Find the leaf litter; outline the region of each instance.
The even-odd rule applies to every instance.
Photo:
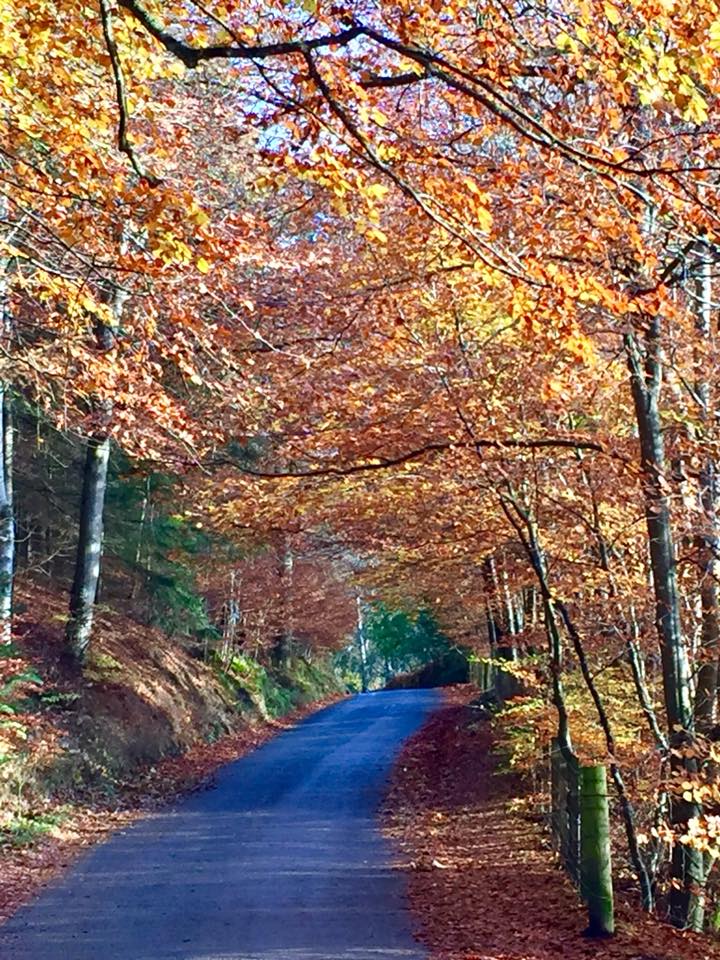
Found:
[[[513,801],[524,792],[520,778],[500,770],[500,758],[494,753],[491,725],[471,717],[467,704],[477,692],[466,687],[448,688],[444,704],[407,743],[395,766],[383,811],[384,829],[396,848],[400,865],[406,873],[417,938],[429,948],[432,960],[591,960],[718,960],[720,950],[704,936],[678,931],[643,912],[628,895],[618,894],[616,913],[618,931],[612,940],[585,939],[586,913],[576,890],[556,861],[540,818],[518,812]]]

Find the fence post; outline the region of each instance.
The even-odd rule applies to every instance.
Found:
[[[552,738],[550,752],[550,812],[551,834],[553,846],[556,852],[560,852],[561,846],[562,798],[562,772],[561,767],[562,759],[557,738]]]
[[[614,913],[606,769],[604,765],[580,767],[581,839],[581,892],[587,903],[589,916],[588,935],[598,937],[614,935]]]
[[[567,835],[566,846],[566,863],[569,874],[576,885],[581,885],[581,795],[580,764],[575,756],[565,762]]]

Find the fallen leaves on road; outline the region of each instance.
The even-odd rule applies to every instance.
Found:
[[[554,862],[540,823],[512,811],[511,800],[521,793],[521,784],[512,776],[498,773],[488,722],[473,722],[465,705],[472,695],[465,687],[450,691],[447,702],[407,744],[396,766],[385,810],[386,830],[400,852],[408,874],[409,892],[419,938],[430,947],[433,960],[544,960],[561,957],[565,960],[716,960],[720,952],[707,938],[679,932],[641,913],[632,903],[618,903],[618,932],[614,940],[600,941],[583,938],[586,914],[570,881]]]

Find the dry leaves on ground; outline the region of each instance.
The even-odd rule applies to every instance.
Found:
[[[473,721],[465,704],[471,696],[466,687],[450,691],[447,702],[407,744],[396,766],[385,810],[386,830],[396,844],[408,872],[409,890],[419,938],[431,948],[433,960],[543,960],[560,957],[572,960],[704,960],[718,957],[720,953],[706,938],[679,932],[641,913],[629,903],[618,904],[618,935],[608,942],[583,938],[586,916],[573,887],[554,861],[540,824],[511,811],[510,801],[521,793],[521,784],[512,776],[498,772],[488,723]]]

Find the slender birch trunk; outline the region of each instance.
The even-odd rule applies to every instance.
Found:
[[[133,600],[138,596],[143,578],[141,567],[142,559],[142,551],[144,543],[149,501],[150,497],[150,475],[145,478],[145,485],[141,502],[141,507],[138,528],[138,535],[136,548],[134,558],[134,567],[133,576],[129,599]]]
[[[720,525],[718,519],[718,488],[717,465],[713,457],[705,457],[700,474],[700,503],[704,517],[705,529],[698,538],[698,561],[701,575],[700,590],[701,621],[700,664],[696,679],[695,702],[695,719],[697,728],[707,730],[715,723],[718,686],[718,657],[720,650],[720,596],[718,584],[720,577]],[[697,305],[696,330],[701,343],[710,346],[712,335],[712,281],[710,252],[706,244],[702,242],[697,245],[698,271],[695,286]],[[700,407],[700,414],[704,431],[712,427],[713,401],[709,379],[700,375],[695,384],[695,395]],[[707,358],[699,349],[697,360],[698,368],[702,370]]]
[[[13,591],[15,552],[15,535],[13,493],[13,430],[11,400],[5,385],[0,382],[0,428],[2,444],[2,455],[0,459],[0,644],[10,643],[12,632]]]
[[[66,629],[66,640],[71,654],[79,662],[85,657],[91,636],[94,610],[101,564],[103,532],[103,517],[110,446],[109,439],[90,438],[87,443],[80,512],[78,543],[74,576],[70,598],[70,617]]]

